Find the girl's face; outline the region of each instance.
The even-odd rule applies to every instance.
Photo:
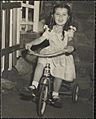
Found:
[[[64,26],[68,19],[69,19],[68,10],[65,8],[56,8],[54,15],[54,18],[57,25]]]

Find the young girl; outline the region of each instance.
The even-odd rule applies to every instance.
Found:
[[[34,45],[40,44],[42,42],[46,39],[50,41],[49,42],[50,45],[45,48],[41,50],[41,53],[46,53],[48,54],[56,52],[62,50],[67,49],[67,52],[73,51],[74,50],[74,46],[73,48],[72,44],[74,33],[76,30],[76,28],[75,27],[71,25],[71,14],[70,7],[68,5],[60,4],[58,5],[56,5],[53,10],[53,15],[51,16],[52,18],[50,20],[50,24],[45,26],[46,28],[46,29],[42,36],[39,38],[25,45],[26,49],[28,49],[32,47]],[[76,78],[75,74],[75,70],[74,61],[72,54],[67,55],[63,54],[63,55],[52,58],[49,58],[48,61],[50,63],[51,71],[51,75],[55,77],[54,83],[53,98],[54,99],[59,99],[59,95],[58,91],[59,91],[62,81],[63,80],[71,82]],[[46,64],[46,58],[39,58],[38,61],[37,66],[35,70],[34,78],[33,79],[31,87],[30,85],[29,87],[30,91],[32,88],[32,90],[38,87],[38,83],[42,75],[43,71],[43,70]]]

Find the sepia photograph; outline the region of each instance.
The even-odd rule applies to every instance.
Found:
[[[91,1],[83,0],[79,1],[69,0],[43,0],[39,1],[31,0],[30,1],[24,0],[15,0],[17,1],[9,0],[2,0],[0,3],[0,40],[1,48],[0,52],[1,58],[1,92],[0,97],[1,104],[0,108],[1,115],[0,113],[1,118],[70,118],[87,118],[94,119],[94,72],[95,38],[95,1]]]

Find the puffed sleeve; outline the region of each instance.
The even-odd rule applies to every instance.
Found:
[[[76,27],[72,26],[70,26],[68,32],[68,36],[71,41],[74,36],[75,31],[76,33]]]
[[[66,45],[71,46],[72,46],[76,49],[74,38],[73,38],[76,31],[76,27],[70,26],[67,34],[68,36],[68,44]]]
[[[49,29],[47,25],[44,26],[45,32],[41,35],[44,37],[46,38],[44,39],[49,39],[50,33]]]

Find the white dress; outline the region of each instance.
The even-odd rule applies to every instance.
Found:
[[[51,74],[51,75],[55,77],[60,78],[63,80],[70,81],[74,81],[72,80],[76,79],[76,75],[75,70],[74,60],[72,55],[67,56],[63,54],[63,55],[58,56],[53,58],[47,58],[49,59],[43,58],[38,58],[38,63],[44,64],[42,65],[45,66],[47,65],[45,64],[49,62],[50,64],[51,70],[50,68]],[[68,36],[71,34],[69,34],[70,32],[69,31],[65,31],[64,38],[62,41],[62,33],[56,33],[54,29],[55,27],[55,25],[51,31],[48,31],[48,28],[43,34],[43,36],[47,39],[49,40],[50,45],[48,47],[44,48],[39,52],[44,53],[48,53],[46,54],[50,53],[48,54],[52,53],[60,51],[58,50],[63,50],[67,45],[69,41],[68,40]]]

